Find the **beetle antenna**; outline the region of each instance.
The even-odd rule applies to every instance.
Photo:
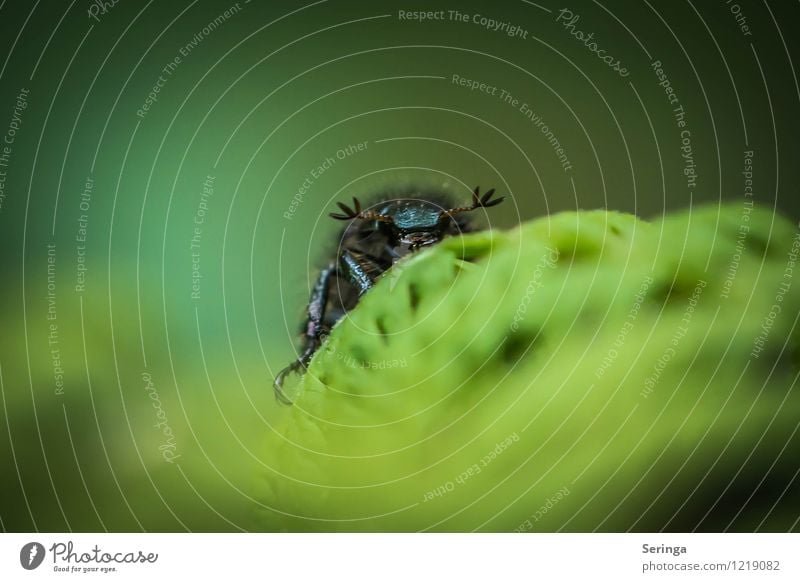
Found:
[[[355,197],[353,197],[353,209],[341,202],[337,202],[338,207],[342,210],[342,213],[330,213],[329,216],[338,220],[353,220],[357,219],[368,220],[376,220],[384,222],[392,222],[393,220],[391,216],[380,214],[369,210],[363,211],[359,200]]]
[[[472,194],[472,205],[453,208],[442,212],[440,216],[442,217],[449,216],[459,213],[472,211],[481,208],[488,208],[496,205],[502,202],[505,197],[493,198],[495,191],[494,187],[481,196],[480,193],[480,187],[477,185]]]

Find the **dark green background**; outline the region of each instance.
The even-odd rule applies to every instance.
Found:
[[[293,357],[292,343],[311,281],[338,225],[326,217],[336,200],[398,184],[443,184],[466,200],[469,188],[494,186],[510,199],[492,215],[499,228],[564,209],[608,208],[650,217],[703,202],[743,201],[743,151],[754,150],[755,203],[800,219],[797,204],[799,104],[794,26],[800,21],[800,5],[786,2],[738,2],[753,35],[743,35],[726,1],[665,2],[487,2],[483,3],[239,2],[239,10],[196,45],[168,78],[145,118],[136,115],[166,65],[210,22],[234,4],[223,2],[121,1],[93,21],[87,13],[91,3],[5,1],[0,4],[0,139],[7,132],[21,88],[31,91],[12,148],[0,218],[0,373],[2,380],[0,527],[5,530],[233,530],[254,528],[261,474],[272,469],[261,439],[282,412],[271,397],[272,376]],[[571,160],[572,171],[564,172],[546,138],[520,112],[499,98],[452,84],[453,74],[504,88],[543,117]],[[686,112],[698,177],[696,189],[687,189],[675,119],[650,63],[660,60]],[[528,39],[512,38],[472,23],[399,21],[398,10],[454,9],[512,23],[528,31]],[[56,323],[65,381],[63,394],[56,394],[48,340],[47,244],[55,244]],[[555,21],[563,6],[581,16],[577,26],[631,71],[627,79],[617,75]],[[201,298],[191,299],[192,261],[189,243],[206,176],[215,176],[200,244]],[[157,449],[163,442],[141,374],[151,374],[181,458],[168,464]],[[337,162],[314,181],[290,220],[283,216],[305,177],[336,150],[361,141],[367,149]],[[80,214],[88,215],[86,290],[77,293],[77,233]],[[91,207],[81,212],[80,196],[88,176],[94,179]]]

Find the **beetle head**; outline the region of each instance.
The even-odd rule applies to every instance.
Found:
[[[447,234],[453,224],[453,216],[458,213],[471,211],[480,208],[487,208],[500,203],[504,197],[493,199],[494,189],[489,190],[481,198],[478,186],[473,192],[472,204],[468,206],[445,209],[432,202],[419,198],[394,200],[384,204],[380,211],[362,210],[360,202],[357,198],[353,198],[354,207],[351,208],[341,202],[337,203],[343,214],[331,212],[330,216],[339,220],[372,220],[387,230],[393,244],[406,246],[411,251],[437,243]]]
[[[392,220],[384,222],[389,226],[390,237],[393,243],[408,247],[410,251],[437,243],[443,238],[446,228],[446,216],[443,216],[443,209],[432,203],[421,199],[395,200],[380,210],[380,215],[388,217]]]

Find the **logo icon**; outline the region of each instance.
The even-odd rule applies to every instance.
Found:
[[[37,542],[30,542],[23,546],[20,552],[20,562],[23,568],[27,570],[32,570],[41,565],[45,557],[45,549],[43,545]]]

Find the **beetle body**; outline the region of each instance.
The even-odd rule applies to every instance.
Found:
[[[474,189],[470,206],[453,206],[448,195],[441,192],[418,193],[378,200],[363,209],[359,200],[354,198],[352,208],[340,202],[341,213],[330,213],[332,218],[349,222],[340,234],[336,258],[322,270],[312,291],[307,312],[307,319],[303,331],[303,348],[297,360],[280,372],[274,380],[275,397],[286,403],[291,403],[281,388],[288,373],[304,370],[334,324],[358,303],[360,297],[370,289],[378,278],[406,255],[437,243],[444,238],[478,230],[467,213],[480,208],[487,208],[500,203],[504,198],[493,198],[493,188],[481,196],[478,188]]]

